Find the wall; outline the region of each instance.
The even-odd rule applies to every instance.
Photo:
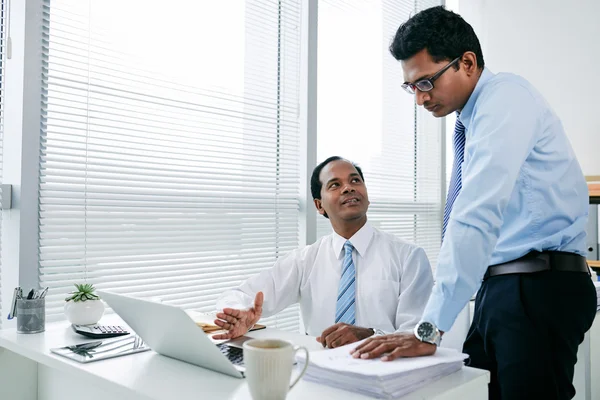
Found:
[[[494,72],[512,72],[527,78],[546,98],[562,120],[585,175],[600,175],[600,117],[600,101],[596,95],[600,90],[600,24],[597,19],[600,14],[600,0],[460,0],[459,7],[460,14],[473,26],[481,41],[486,65]]]

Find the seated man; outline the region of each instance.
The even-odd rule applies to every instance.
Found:
[[[250,278],[236,289],[223,293],[217,303],[217,308],[222,310],[214,322],[229,332],[214,336],[215,339],[229,339],[244,335],[261,317],[274,315],[292,304],[299,303],[307,334],[314,335],[326,347],[337,347],[363,339],[375,334],[412,330],[419,321],[433,286],[433,279],[430,264],[423,249],[374,228],[367,223],[368,196],[361,168],[340,157],[330,157],[315,168],[311,178],[311,191],[317,211],[330,220],[334,232],[301,249],[293,251],[278,260],[272,268]]]

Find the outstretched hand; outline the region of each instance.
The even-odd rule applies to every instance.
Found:
[[[258,292],[255,298],[253,307],[247,310],[243,310],[228,308],[224,308],[222,312],[216,314],[217,318],[214,323],[227,331],[227,333],[214,335],[212,338],[218,340],[236,338],[243,335],[256,324],[261,317],[262,313],[262,307],[264,299],[264,296],[262,292]]]

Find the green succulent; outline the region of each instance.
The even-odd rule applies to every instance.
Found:
[[[75,302],[90,300],[96,300],[100,299],[99,296],[94,293],[95,289],[92,284],[75,284],[76,291],[70,293],[70,296],[65,299],[67,302],[72,300]]]

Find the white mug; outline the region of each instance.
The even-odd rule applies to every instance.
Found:
[[[288,342],[283,340],[273,339],[252,339],[243,343],[244,361],[246,369],[245,374],[251,395],[254,400],[284,400],[289,392],[305,373],[308,365],[309,357],[308,350],[304,347],[295,346]],[[290,384],[291,373],[295,358],[295,354],[302,349],[306,355],[306,362],[303,369],[291,385]]]

